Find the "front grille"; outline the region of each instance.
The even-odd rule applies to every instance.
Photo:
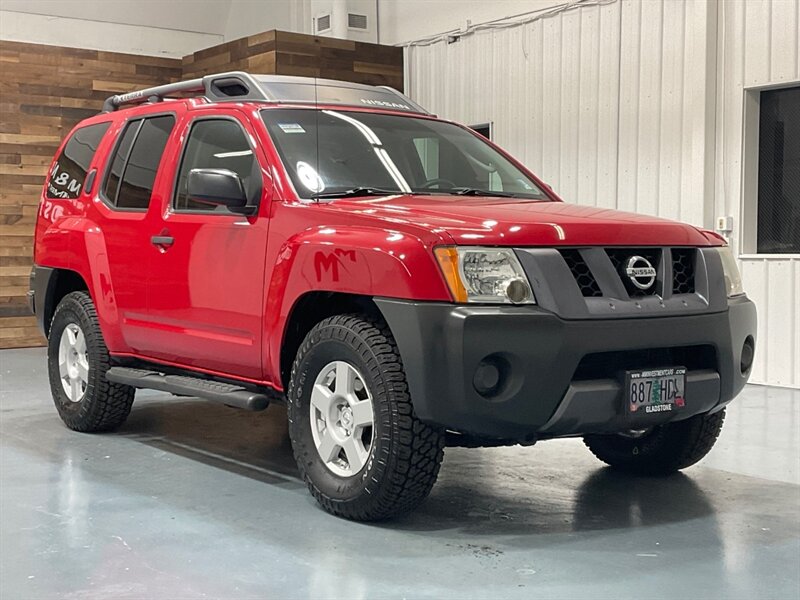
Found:
[[[619,248],[602,248],[613,268],[614,275],[623,285],[629,297],[638,298],[653,296],[667,297],[671,294],[696,294],[696,278],[695,267],[698,250],[694,248],[677,248],[637,247]],[[596,254],[591,268],[587,262],[585,253],[587,249],[571,248],[564,248],[559,251],[566,265],[569,269],[583,297],[588,298],[604,297],[603,290],[618,286],[617,282],[607,281],[611,276],[609,268],[593,271],[598,264]],[[639,275],[636,279],[638,286],[626,271],[629,261],[635,257],[641,257],[648,262],[636,261],[630,266],[645,266],[649,263],[656,271],[656,280],[644,289],[640,286],[649,283],[647,276]],[[671,264],[671,281],[667,266]]]
[[[695,271],[694,266],[696,249],[690,248],[677,248],[672,250],[672,259],[673,283],[672,290],[674,294],[690,294],[695,292]]]
[[[594,276],[578,250],[572,249],[561,250],[561,254],[570,270],[584,297],[602,297],[602,292]]]
[[[709,345],[692,346],[625,351],[615,351],[587,354],[580,362],[573,376],[573,380],[607,379],[617,377],[622,371],[674,366],[682,366],[690,370],[710,369],[717,370],[717,359],[715,347]]]
[[[611,249],[607,249],[606,252],[616,272],[619,276],[625,287],[629,295],[633,297],[639,297],[655,295],[660,293],[660,286],[657,280],[651,286],[646,289],[642,289],[633,284],[630,278],[626,275],[624,270],[627,262],[631,257],[639,256],[647,260],[654,268],[658,269],[662,251],[658,248],[615,248]]]

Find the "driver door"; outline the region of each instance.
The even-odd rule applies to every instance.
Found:
[[[152,258],[148,284],[148,312],[151,335],[146,354],[158,360],[222,374],[254,379],[262,379],[263,286],[268,223],[266,216],[272,190],[262,171],[267,162],[252,142],[256,137],[248,122],[234,109],[212,111],[192,111],[181,124],[183,145],[171,195],[166,200],[158,221],[150,233]],[[188,171],[198,168],[228,169],[241,178],[250,202],[259,204],[257,214],[250,216],[231,213],[225,206],[212,206],[193,201],[187,194]]]

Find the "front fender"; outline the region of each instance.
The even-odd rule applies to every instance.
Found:
[[[432,253],[436,239],[423,240],[413,235],[386,228],[363,226],[330,227],[322,226],[308,229],[292,237],[278,250],[271,279],[268,284],[266,296],[267,301],[266,312],[269,345],[268,354],[271,374],[280,373],[280,350],[289,316],[297,300],[309,291],[324,291],[393,298],[438,301],[451,301],[450,294]]]

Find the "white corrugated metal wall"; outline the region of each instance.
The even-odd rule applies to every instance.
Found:
[[[800,388],[800,259],[750,254],[744,242],[748,227],[754,227],[753,219],[743,220],[743,208],[755,204],[755,193],[743,191],[743,122],[745,89],[776,84],[800,81],[800,0],[758,0],[744,2],[720,2],[720,12],[717,99],[718,128],[716,134],[717,160],[715,194],[715,210],[717,214],[732,215],[737,226],[732,243],[736,248],[744,251],[740,258],[743,277],[748,294],[756,301],[759,311],[759,342],[752,380]]]
[[[658,215],[710,227],[715,215],[730,214],[740,223],[743,86],[799,80],[798,0],[729,0],[718,2],[699,0],[621,0],[612,4],[587,6],[508,29],[478,32],[454,42],[409,47],[407,51],[407,90],[414,99],[441,116],[468,123],[494,122],[493,138],[549,182],[565,200]],[[800,387],[800,259],[746,258],[742,262],[746,287],[759,306],[760,332],[753,382]]]

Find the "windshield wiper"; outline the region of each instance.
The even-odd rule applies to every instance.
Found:
[[[486,190],[466,187],[455,187],[444,191],[457,195],[468,196],[486,196],[509,197],[514,197],[514,194],[506,192]]]
[[[357,187],[341,191],[312,194],[311,198],[316,199],[325,199],[346,198],[362,196],[377,196],[403,194],[403,192],[399,190],[390,190],[372,187]]]

